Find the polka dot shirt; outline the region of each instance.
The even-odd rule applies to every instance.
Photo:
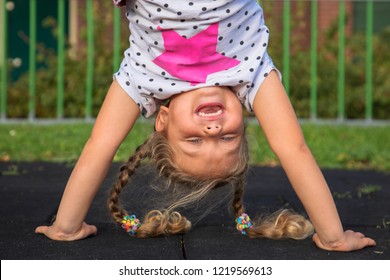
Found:
[[[264,21],[262,9],[255,0],[177,0],[173,1],[163,0],[113,0],[116,6],[126,6],[126,16],[129,20],[130,36],[130,47],[126,50],[119,71],[113,75],[122,87],[138,105],[144,117],[149,117],[155,113],[161,101],[167,99],[176,94],[206,86],[229,86],[248,110],[252,112],[252,106],[257,90],[271,70],[276,69],[271,59],[267,53],[269,31]]]

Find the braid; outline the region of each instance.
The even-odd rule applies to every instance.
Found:
[[[259,218],[253,223],[253,227],[245,229],[245,231],[249,237],[253,238],[262,237],[273,239],[291,238],[294,239],[303,239],[313,233],[313,227],[311,223],[301,215],[296,213],[291,210],[283,209],[285,210],[280,210],[266,217]],[[234,187],[234,193],[232,203],[233,211],[234,209],[235,219],[242,215],[245,210],[243,203],[245,176],[245,172],[241,172],[232,178],[232,184]]]
[[[135,154],[130,157],[129,158],[126,164],[125,164],[120,167],[120,171],[117,182],[113,186],[110,193],[108,201],[108,208],[113,218],[116,223],[120,224],[124,216],[129,215],[119,204],[119,196],[123,189],[127,184],[129,179],[134,173],[136,169],[140,166],[142,159],[146,157],[150,157],[148,150],[148,139],[141,145],[137,148]]]
[[[172,157],[171,152],[164,136],[159,133],[155,132],[140,146],[137,148],[135,153],[128,159],[127,163],[121,166],[118,179],[111,189],[108,201],[108,208],[114,221],[121,226],[124,216],[128,216],[128,212],[119,205],[119,196],[123,189],[127,184],[130,177],[134,174],[136,169],[140,166],[143,159],[150,158],[156,161],[157,167],[161,174],[167,174],[170,178],[170,173],[174,173],[175,169],[170,161]],[[155,209],[145,215],[143,223],[136,231],[136,236],[141,238],[183,233],[187,232],[191,227],[191,223],[179,213],[172,210],[178,206],[174,205],[167,210],[160,211]],[[168,185],[175,179],[170,179]]]
[[[233,197],[232,206],[234,211],[235,217],[236,218],[242,215],[243,212],[245,211],[243,205],[244,185],[244,177],[242,174],[234,183],[234,193]]]
[[[253,224],[253,227],[245,229],[245,231],[249,237],[254,238],[263,237],[271,239],[277,239],[290,238],[299,240],[308,237],[313,231],[313,227],[310,222],[301,215],[294,212],[292,210],[284,209],[285,210],[280,210],[268,216],[260,218],[257,218]],[[232,204],[236,219],[244,213],[243,199],[244,189],[242,180],[238,180],[236,185]]]
[[[303,239],[309,236],[313,231],[313,227],[310,222],[301,215],[296,213],[291,210],[283,209],[285,210],[280,210],[268,216],[256,219],[253,225],[253,227],[245,229],[245,231],[249,237],[254,238],[263,237],[271,239],[281,239],[286,238],[299,239]],[[235,189],[232,204],[236,218],[242,215],[244,211],[243,201],[244,189],[244,180],[243,175],[235,180]]]
[[[179,213],[175,211],[171,212],[166,210],[160,211],[156,210],[152,210],[145,216],[145,220],[143,224],[138,228],[137,232],[136,237],[142,238],[149,237],[154,237],[162,235],[166,235],[181,234],[187,232],[191,227],[191,223],[184,217]]]
[[[254,238],[259,237],[263,237],[273,239],[282,239],[289,238],[299,240],[304,239],[310,235],[313,231],[313,227],[311,223],[301,215],[294,212],[294,211],[287,209],[283,209],[285,210],[280,210],[263,219],[259,219],[255,222],[253,227],[246,230],[249,237]]]

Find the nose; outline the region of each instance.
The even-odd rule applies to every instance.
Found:
[[[215,124],[209,124],[211,125],[206,125],[204,128],[204,132],[208,135],[214,136],[215,135],[219,134],[221,131],[221,127],[222,129],[221,125]]]

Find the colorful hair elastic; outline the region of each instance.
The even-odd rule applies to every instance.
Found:
[[[130,216],[127,215],[123,217],[122,224],[122,228],[124,228],[128,234],[129,233],[130,235],[134,235],[136,234],[136,230],[141,226],[139,219],[137,219],[135,215],[132,215]]]
[[[246,233],[245,229],[250,228],[254,227],[253,226],[251,222],[250,218],[246,213],[242,213],[242,215],[237,218],[236,221],[237,225],[236,228],[242,233],[240,234],[246,235]]]

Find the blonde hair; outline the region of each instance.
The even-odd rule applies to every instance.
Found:
[[[112,217],[117,224],[121,225],[124,216],[128,216],[128,212],[121,207],[119,201],[119,196],[122,191],[135,171],[141,164],[144,159],[150,159],[156,164],[158,175],[166,177],[167,187],[175,188],[180,185],[187,185],[192,191],[188,194],[184,195],[164,210],[153,210],[146,214],[141,225],[136,231],[135,237],[143,238],[164,235],[182,234],[190,230],[191,226],[191,222],[186,218],[176,211],[178,208],[186,206],[203,198],[212,190],[218,186],[229,184],[233,187],[233,198],[232,205],[236,219],[244,212],[243,200],[245,177],[248,166],[248,145],[244,136],[239,151],[239,159],[236,165],[227,176],[222,177],[218,176],[204,179],[194,175],[185,173],[176,166],[173,160],[174,156],[171,148],[164,135],[158,132],[154,132],[142,145],[138,147],[133,155],[128,159],[127,163],[121,166],[117,182],[113,186],[111,190],[108,202],[108,207]],[[250,238],[263,237],[274,239],[286,238],[303,239],[312,233],[313,229],[311,223],[302,216],[289,210],[281,210],[267,217],[255,220],[253,227],[245,230]]]

